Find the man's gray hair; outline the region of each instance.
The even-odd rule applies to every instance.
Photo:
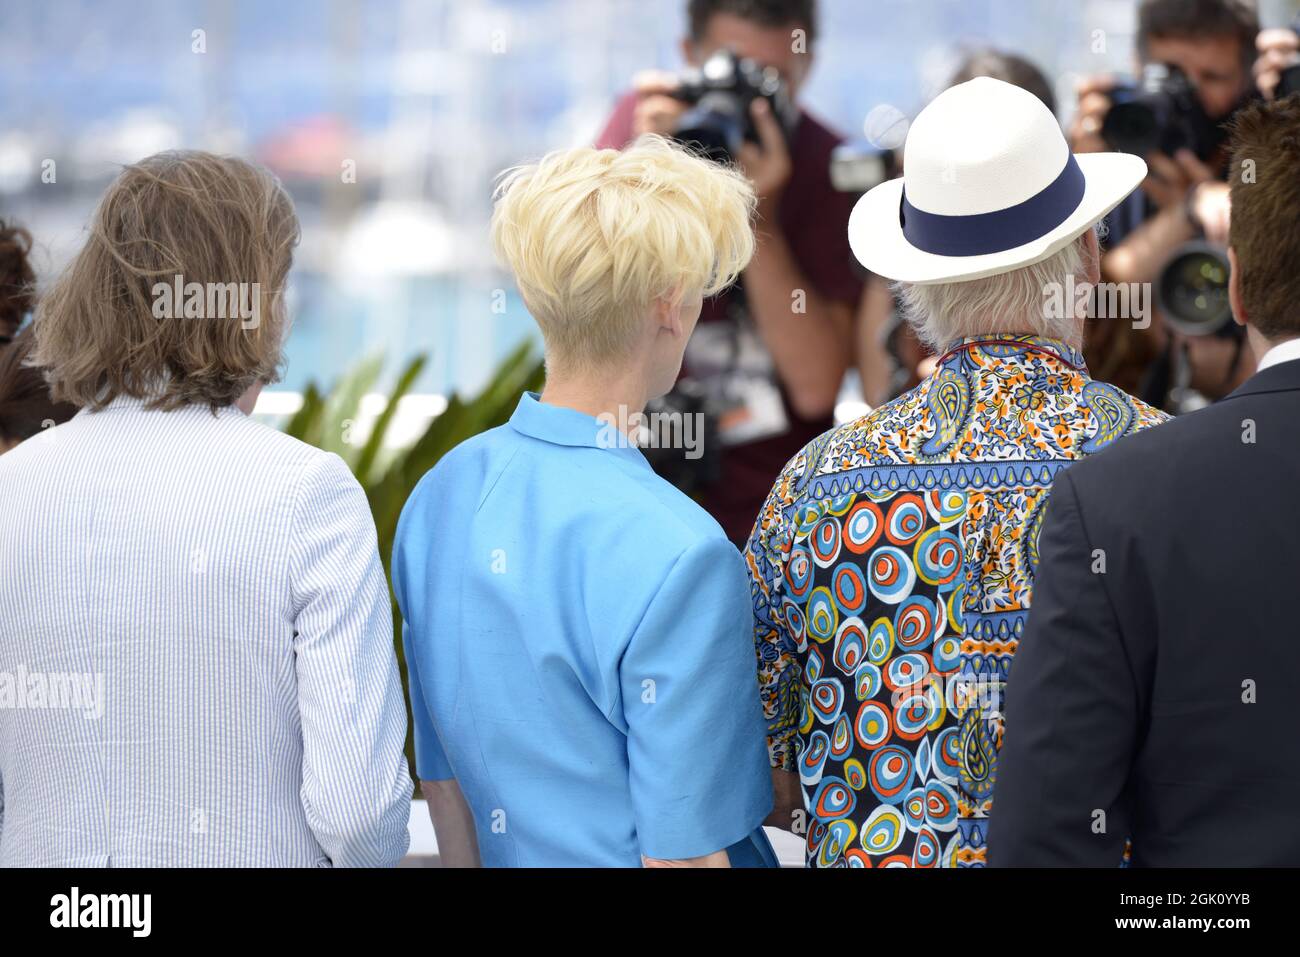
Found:
[[[968,281],[931,284],[896,283],[893,287],[898,294],[904,316],[924,344],[940,352],[966,336],[1003,332],[1028,332],[1046,337],[1068,341],[1077,334],[1079,320],[1074,316],[1073,303],[1067,301],[1065,310],[1047,308],[1050,302],[1062,302],[1061,289],[1072,275],[1076,284],[1087,282],[1091,266],[1087,231],[1065,247],[1042,261],[1005,273]]]

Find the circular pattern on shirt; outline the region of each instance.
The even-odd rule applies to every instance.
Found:
[[[909,791],[902,805],[902,809],[906,825],[909,830],[914,832],[919,830],[925,823],[925,787],[916,787]]]
[[[929,775],[930,771],[931,738],[928,737],[921,740],[914,755],[914,762],[915,772],[919,780],[923,780]]]
[[[893,546],[881,546],[872,555],[870,561],[869,589],[877,598],[888,604],[896,604],[906,598],[912,591],[916,578],[916,570],[909,556],[903,549]]]
[[[961,656],[961,636],[950,633],[936,641],[932,650],[932,664],[935,672],[941,674],[949,674],[954,673],[960,664]]]
[[[813,816],[809,818],[808,831],[806,846],[809,856],[814,856],[826,834],[826,828],[824,823]]]
[[[850,869],[870,869],[872,865],[869,854],[860,847],[853,847],[844,852],[844,857]]]
[[[822,643],[828,641],[835,634],[839,619],[839,613],[829,589],[823,585],[813,589],[807,603],[806,613],[807,623],[807,632],[811,638]]]
[[[815,526],[825,513],[819,503],[814,502],[798,507],[794,514],[794,531],[797,536],[806,536]]]
[[[937,866],[941,853],[939,841],[933,831],[926,827],[922,827],[917,834],[913,849],[912,866],[916,868],[933,868]]]
[[[925,817],[927,822],[939,832],[948,832],[956,828],[958,816],[958,805],[955,793],[950,787],[941,781],[931,781],[927,783],[925,790]]]
[[[865,608],[868,597],[868,591],[866,579],[860,567],[852,562],[843,562],[836,567],[833,576],[833,592],[837,603],[844,613],[850,615],[860,614]]]
[[[902,817],[898,809],[886,804],[877,807],[870,815],[862,826],[860,842],[864,850],[874,855],[888,854],[898,847],[902,840],[905,829]]]
[[[867,637],[864,625],[860,618],[852,617],[844,620],[840,625],[836,635],[833,653],[833,660],[837,668],[845,674],[854,674],[861,663],[865,661],[867,653]]]
[[[890,508],[886,522],[886,533],[890,542],[900,545],[910,545],[921,533],[925,525],[925,511],[920,495],[906,494],[898,497]]]
[[[878,541],[884,526],[884,519],[878,506],[869,500],[862,500],[857,503],[844,519],[843,544],[846,549],[855,554],[864,554]]]
[[[875,620],[869,630],[867,652],[868,660],[878,665],[882,664],[888,660],[893,653],[895,642],[895,632],[893,622],[884,616]]]
[[[953,532],[935,526],[926,530],[917,541],[913,554],[919,578],[927,584],[939,587],[941,591],[946,591],[957,582],[962,563],[961,543]]]
[[[814,561],[818,566],[825,568],[833,564],[840,552],[840,525],[838,519],[831,517],[825,517],[815,526],[809,539],[809,543]]]
[[[899,648],[906,652],[920,651],[932,642],[935,632],[935,621],[936,609],[933,601],[922,595],[913,595],[899,605],[895,615],[894,630]]]
[[[950,490],[932,490],[926,494],[926,504],[931,518],[941,526],[945,528],[954,524],[964,518],[966,507],[966,495],[961,491],[949,489]]]
[[[913,653],[900,655],[892,659],[885,670],[884,677],[885,684],[890,690],[911,692],[918,691],[921,683],[930,670],[928,656],[923,653]]]
[[[900,802],[913,780],[913,764],[911,754],[900,746],[888,745],[875,751],[870,760],[868,768],[868,781],[870,789],[885,804],[896,804]]]
[[[813,564],[808,550],[803,545],[793,545],[785,564],[785,576],[788,592],[796,598],[802,598],[808,591],[813,579]]]
[[[853,745],[853,736],[850,726],[849,715],[841,714],[835,724],[831,737],[830,755],[837,759],[843,759],[851,752]]]
[[[855,695],[860,702],[875,697],[882,685],[882,677],[879,667],[870,662],[865,662],[859,666],[855,675]]]
[[[931,752],[931,766],[934,777],[946,783],[955,785],[959,779],[961,764],[959,728],[955,726],[943,729],[936,735]]]
[[[827,826],[827,833],[820,846],[817,856],[817,862],[820,867],[829,867],[841,857],[857,834],[856,824],[852,820],[846,819],[831,821]]]
[[[824,671],[825,665],[820,648],[816,645],[810,645],[807,650],[804,672],[809,685],[819,679]]]
[[[923,736],[935,714],[933,702],[924,692],[910,694],[896,705],[893,718],[896,737],[906,740],[916,740]]]
[[[799,772],[801,781],[808,786],[812,786],[818,783],[821,779],[830,748],[829,736],[823,731],[817,730],[810,735],[799,759]]]
[[[861,761],[856,758],[849,758],[844,763],[844,774],[846,783],[855,791],[862,791],[867,785],[867,779],[866,770]]]
[[[879,747],[889,739],[892,729],[889,711],[881,702],[868,700],[864,702],[859,709],[854,724],[855,736],[863,749],[872,750]]]
[[[802,652],[806,649],[807,636],[806,631],[806,620],[803,611],[797,603],[787,598],[783,598],[781,606],[782,615],[788,635],[796,644],[798,650]]]
[[[843,699],[843,686],[838,679],[830,677],[817,680],[812,686],[810,694],[810,706],[818,720],[824,724],[829,724],[835,721],[842,709]]]
[[[843,779],[836,777],[825,777],[819,785],[812,802],[812,813],[824,823],[850,815],[856,805],[856,796]]]

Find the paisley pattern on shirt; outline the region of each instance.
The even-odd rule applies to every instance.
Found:
[[[756,523],[747,551],[756,619],[756,644],[772,765],[800,773],[807,816],[807,860],[811,866],[982,866],[1003,725],[1000,700],[1029,608],[1039,533],[1053,477],[1071,461],[1168,418],[1106,383],[1091,380],[1080,352],[1059,341],[1029,336],[982,336],[962,340],[920,386],[867,416],[825,434],[801,451],[783,470]]]

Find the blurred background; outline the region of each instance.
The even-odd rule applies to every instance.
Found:
[[[412,415],[437,413],[448,393],[482,389],[501,359],[536,332],[506,277],[494,266],[486,242],[492,179],[503,168],[555,147],[593,141],[617,96],[642,68],[677,69],[686,21],[681,0],[5,0],[0,15],[0,213],[27,226],[37,239],[37,273],[45,280],[77,249],[95,201],[120,165],[165,148],[194,147],[253,156],[282,177],[296,201],[305,232],[292,276],[293,327],[284,381],[266,395],[258,411],[285,414],[297,409],[306,382],[331,383],[363,355],[383,354],[377,389],[389,386],[412,355],[429,355],[406,401]],[[1026,54],[1052,79],[1063,114],[1073,109],[1075,76],[1132,66],[1134,0],[823,0],[815,70],[804,100],[811,110],[848,135],[860,135],[869,111],[885,103],[910,117],[944,85],[965,48],[988,44]],[[1294,5],[1287,0],[1263,0],[1264,23],[1285,23]]]

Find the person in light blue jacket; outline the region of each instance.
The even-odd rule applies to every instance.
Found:
[[[752,615],[743,560],[711,516],[654,473],[635,442],[646,403],[671,389],[704,298],[731,284],[753,254],[753,190],[738,172],[707,162],[656,136],[623,151],[580,149],[555,152],[502,178],[491,234],[545,340],[548,379],[542,395],[524,394],[509,423],[460,444],[420,481],[402,513],[393,554],[393,584],[402,613],[419,772],[445,864],[503,866],[775,866],[775,859],[761,827],[773,804],[750,632]],[[677,438],[698,437],[693,422],[678,422]]]

